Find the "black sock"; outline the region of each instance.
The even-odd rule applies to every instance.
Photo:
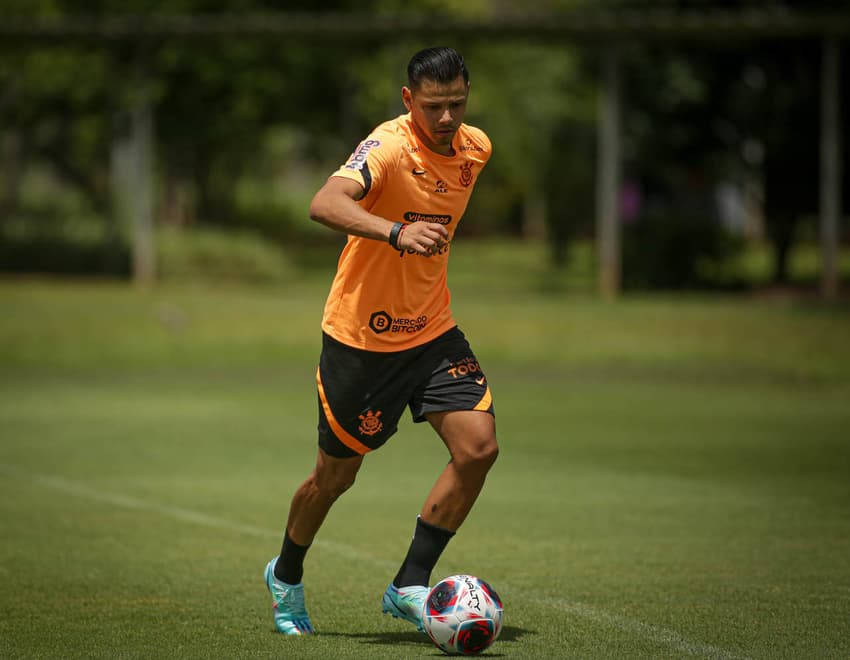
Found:
[[[428,586],[432,570],[450,539],[454,536],[455,532],[427,523],[418,516],[414,536],[407,554],[392,584],[398,588],[415,585]]]
[[[306,553],[310,546],[302,546],[294,543],[286,532],[280,555],[274,567],[274,574],[277,579],[291,585],[295,585],[301,582],[303,574],[303,564]]]

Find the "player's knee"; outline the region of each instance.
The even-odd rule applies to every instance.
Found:
[[[476,439],[474,442],[468,443],[466,447],[454,458],[460,469],[489,470],[498,457],[499,449],[495,435],[488,435]]]
[[[499,447],[495,436],[491,436],[482,447],[478,457],[479,462],[488,469],[495,463],[499,453]]]
[[[354,474],[350,475],[338,476],[332,480],[327,489],[330,496],[336,499],[353,486],[356,476]]]
[[[327,499],[334,500],[341,496],[344,492],[351,488],[355,482],[356,476],[356,472],[351,473],[350,472],[329,474],[325,473],[317,473],[314,478],[314,486],[320,495]]]

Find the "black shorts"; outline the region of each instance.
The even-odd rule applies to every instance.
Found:
[[[361,350],[344,345],[325,334],[317,377],[319,404],[319,446],[329,455],[337,457],[351,457],[364,454],[380,447],[394,434],[405,407],[409,407],[415,422],[423,422],[427,413],[456,410],[480,410],[493,414],[492,398],[485,376],[463,333],[456,327],[428,343],[402,351],[386,353]]]

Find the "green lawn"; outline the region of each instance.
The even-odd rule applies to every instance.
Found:
[[[480,273],[473,258],[460,256],[454,295],[456,316],[474,345],[494,391],[502,452],[478,505],[437,566],[435,578],[458,572],[478,573],[499,590],[506,604],[505,629],[488,657],[551,658],[695,657],[832,658],[850,657],[850,309],[847,305],[711,296],[627,296],[618,302],[602,302],[582,293],[535,294],[535,270]],[[0,658],[416,658],[442,655],[408,625],[380,614],[380,597],[405,551],[421,501],[446,456],[428,428],[407,421],[387,447],[367,458],[356,486],[338,502],[308,557],[306,581],[312,617],[321,635],[295,640],[275,635],[261,569],[277,551],[291,493],[312,466],[315,452],[315,366],[327,276],[317,276],[277,290],[200,286],[139,291],[120,283],[0,281]]]

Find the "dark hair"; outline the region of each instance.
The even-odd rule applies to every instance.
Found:
[[[461,74],[465,82],[469,82],[469,75],[462,55],[452,48],[448,47],[432,47],[421,50],[412,57],[407,67],[408,81],[410,89],[417,89],[425,79],[430,80],[443,84],[451,83]]]

